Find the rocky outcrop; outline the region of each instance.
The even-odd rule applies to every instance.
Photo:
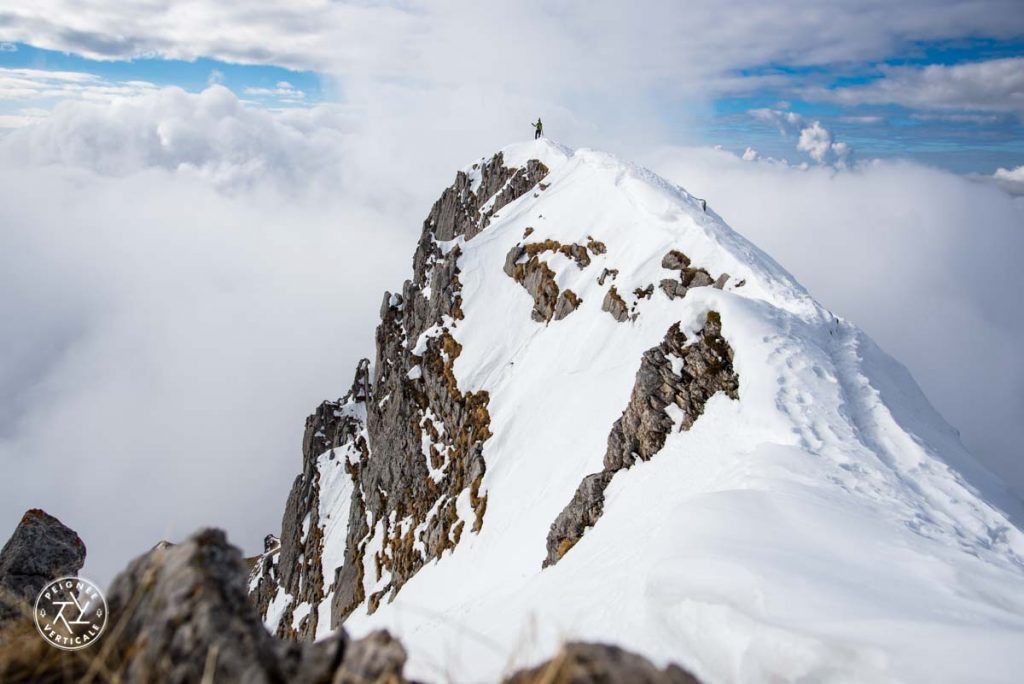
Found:
[[[556,280],[556,274],[544,259],[544,253],[561,254],[574,262],[580,270],[591,264],[590,250],[596,255],[607,251],[604,245],[590,238],[587,246],[574,243],[565,244],[549,239],[540,242],[518,243],[507,253],[503,269],[506,274],[522,286],[535,302],[531,315],[534,321],[548,323],[552,320],[561,320],[577,309],[583,301],[570,289],[560,290]],[[529,229],[529,235],[534,231]]]
[[[603,513],[604,493],[615,473],[615,470],[603,470],[584,477],[574,494],[570,502],[554,522],[548,536],[548,555],[543,566],[552,564],[562,557],[583,535],[588,528],[593,527]]]
[[[401,684],[406,681],[403,675],[403,671],[407,656],[404,647],[386,631],[374,631],[362,639],[350,643],[340,667],[331,684],[364,684],[368,682],[383,684]]]
[[[703,327],[694,342],[689,342],[677,323],[670,327],[661,343],[644,353],[628,405],[609,433],[602,471],[585,477],[569,503],[554,521],[548,534],[545,566],[555,563],[594,525],[603,512],[604,492],[616,472],[631,466],[638,460],[648,460],[661,450],[669,433],[678,422],[678,430],[688,430],[703,412],[706,402],[719,391],[733,399],[738,399],[739,380],[732,366],[733,351],[722,336],[721,319],[717,312],[711,311],[706,316]]]
[[[115,578],[106,596],[109,613],[108,629],[96,643],[83,651],[69,652],[56,649],[39,637],[28,615],[0,626],[0,680],[8,684],[62,684],[69,681],[120,684],[216,682],[315,684],[405,684],[406,649],[386,631],[377,631],[355,641],[341,630],[317,642],[276,638],[266,631],[246,589],[246,561],[220,530],[205,528],[178,545],[162,542],[135,560]],[[690,684],[697,681],[674,664],[661,671],[644,658],[612,645],[569,643],[558,655],[542,665],[515,673],[504,681],[519,684],[531,682],[647,682],[651,684]],[[45,562],[50,539],[58,547],[82,545],[75,534],[42,511],[30,511],[31,516],[6,545]],[[75,557],[64,550],[61,563]]]
[[[630,308],[618,292],[616,287],[611,285],[602,303],[602,310],[611,314],[615,321],[624,322],[630,319]]]
[[[107,599],[112,621],[118,626],[104,640],[100,657],[106,668],[121,672],[128,681],[198,681],[211,676],[220,681],[270,681],[283,679],[286,675],[279,660],[275,639],[265,630],[248,596],[245,565],[239,551],[228,544],[222,531],[209,529],[200,531],[180,545],[162,545],[133,561],[112,583]],[[320,649],[339,648],[332,644]]]
[[[444,191],[433,207],[427,219],[433,237],[439,241],[447,241],[459,236],[471,239],[488,225],[492,216],[505,205],[529,191],[549,172],[541,161],[531,160],[522,168],[510,168],[505,166],[503,156],[500,152],[491,159],[483,163],[473,165],[472,172],[480,178],[474,190],[474,180],[464,171],[457,172],[455,183]]]
[[[712,285],[721,290],[729,279],[729,274],[721,274],[717,279],[712,277],[707,270],[697,267],[692,267],[690,258],[680,251],[671,249],[663,258],[661,265],[663,269],[678,271],[678,277],[674,279],[663,279],[660,283],[660,287],[670,299],[680,298],[684,296],[689,289],[708,286]]]
[[[330,595],[332,627],[362,604],[372,613],[383,600],[389,600],[426,563],[454,548],[466,534],[481,530],[486,512],[484,443],[490,436],[489,395],[460,386],[452,368],[461,351],[457,332],[463,317],[459,259],[462,252],[459,240],[472,240],[501,208],[534,188],[548,169],[535,159],[517,168],[506,167],[501,153],[457,176],[454,183],[442,193],[425,220],[413,260],[413,275],[397,293],[384,293],[372,373],[368,361],[361,364],[355,388],[341,401],[324,403],[308,421],[303,447],[303,471],[293,486],[284,514],[279,550],[266,553],[256,562],[249,585],[264,616],[281,636],[309,638],[323,629],[320,605]],[[324,489],[339,467],[345,470],[347,507],[345,525],[320,518],[326,503],[343,495],[336,481],[331,492]],[[334,523],[345,536],[343,560],[324,565],[324,528]],[[556,292],[544,305],[546,320],[567,315],[581,303],[572,292]],[[575,260],[589,260],[586,248],[577,246],[568,255]],[[538,293],[543,290],[544,274],[534,276]]]
[[[239,550],[229,544],[221,530],[209,529],[197,532],[180,545],[162,543],[134,561],[116,577],[106,595],[109,612],[108,629],[87,651],[68,653],[50,647],[35,633],[21,632],[0,641],[0,682],[57,682],[76,681],[137,683],[236,682],[305,684],[371,682],[404,683],[405,650],[385,633],[374,633],[361,640],[351,642],[343,631],[315,643],[278,639],[267,632],[249,596],[246,584],[247,568]]]
[[[517,672],[504,680],[504,684],[607,684],[621,683],[640,684],[699,684],[699,680],[681,667],[671,664],[660,670],[646,658],[613,645],[569,642],[550,660],[536,667]]]
[[[413,261],[413,278],[405,283],[400,293],[385,293],[376,338],[376,361],[366,425],[369,450],[365,457],[348,465],[353,485],[344,561],[335,578],[331,625],[337,625],[365,600],[369,612],[394,595],[426,563],[456,546],[464,534],[481,530],[486,510],[484,443],[490,436],[489,395],[460,388],[452,368],[462,349],[457,339],[459,322],[463,319],[458,245],[443,244],[459,236],[468,241],[484,229],[498,210],[532,189],[548,170],[536,159],[519,168],[505,167],[501,153],[472,170],[473,178],[461,171],[432,209],[425,222]],[[370,547],[379,549],[368,557]]]
[[[670,300],[683,297],[690,288],[713,286],[722,290],[729,279],[728,274],[721,274],[716,280],[706,269],[692,266],[690,258],[679,250],[670,250],[662,259],[661,265],[663,269],[677,271],[678,277],[662,279],[659,284],[660,288]],[[652,299],[655,289],[653,282],[635,288],[630,295],[627,290],[625,297],[614,285],[610,285],[602,302],[602,310],[607,312],[618,322],[635,321],[640,314],[639,309],[641,301]],[[598,284],[603,286],[609,276],[613,281],[618,274],[617,270],[605,268],[598,279]]]
[[[13,534],[0,552],[0,622],[13,619],[30,613],[38,594],[47,583],[56,578],[76,575],[83,565],[86,557],[86,547],[76,532],[63,524],[56,518],[39,509],[31,509],[24,514]]]

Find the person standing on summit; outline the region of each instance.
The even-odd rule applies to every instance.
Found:
[[[539,139],[543,133],[543,125],[540,117],[539,116],[536,123],[532,124],[535,129],[535,139]]]

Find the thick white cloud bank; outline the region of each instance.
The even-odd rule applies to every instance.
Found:
[[[123,176],[147,169],[162,169],[205,178],[219,188],[240,188],[266,181],[279,188],[308,190],[311,182],[321,184],[316,190],[336,188],[342,179],[340,158],[346,138],[346,121],[341,109],[328,107],[290,110],[278,114],[245,106],[230,90],[217,84],[196,95],[177,88],[164,88],[142,97],[124,97],[91,106],[68,100],[57,107],[46,124],[18,131],[6,140],[1,154],[8,160],[35,166],[56,165],[88,169],[104,175]]]
[[[402,89],[363,99],[359,110],[331,106],[277,114],[248,108],[222,87],[194,95],[170,88],[110,104],[65,103],[48,120],[0,138],[0,383],[6,390],[0,403],[0,521],[11,528],[24,509],[40,505],[79,529],[90,550],[86,573],[106,582],[128,558],[163,538],[177,539],[203,525],[222,526],[250,552],[259,548],[263,534],[278,529],[287,491],[299,467],[303,419],[319,401],[344,392],[357,358],[370,353],[381,295],[407,277],[420,222],[458,165],[500,147],[527,124],[527,100],[496,92],[493,103],[470,88],[412,98]],[[1024,322],[1013,284],[1024,248],[1022,204],[997,187],[908,163],[861,164],[852,169],[794,169],[770,162],[745,162],[726,152],[698,148],[664,150],[639,158],[695,193],[795,274],[819,299],[860,324],[912,370],[925,390],[976,453],[1024,492],[1018,445],[1024,440],[1024,365],[1017,352]],[[575,144],[587,143],[594,127],[566,109],[557,114]]]
[[[24,509],[41,506],[77,528],[90,550],[85,573],[106,582],[131,557],[163,538],[178,539],[201,526],[221,526],[249,550],[259,548],[263,534],[278,529],[285,496],[298,467],[304,418],[320,400],[343,393],[356,360],[369,352],[382,290],[399,285],[410,261],[416,222],[396,228],[407,203],[400,188],[390,189],[393,202],[385,208],[346,189],[340,162],[346,148],[342,135],[325,122],[327,111],[276,116],[244,108],[229,92],[215,88],[199,96],[172,90],[110,106],[66,105],[42,125],[10,134],[0,145],[0,384],[5,390],[0,400],[0,520],[11,529]]]

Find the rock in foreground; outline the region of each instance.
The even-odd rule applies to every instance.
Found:
[[[553,684],[591,684],[621,682],[628,682],[632,684],[699,684],[699,680],[678,666],[672,664],[661,671],[645,658],[615,646],[573,642],[565,645],[557,655],[545,663],[534,668],[522,670],[505,680],[506,684],[536,684],[542,682]]]
[[[0,552],[0,623],[29,613],[40,590],[50,581],[57,578],[76,575],[83,565],[86,555],[86,547],[77,534],[54,517],[39,509],[31,509],[25,513],[11,537]]]
[[[228,543],[223,531],[205,528],[179,545],[161,543],[134,561],[115,579],[107,595],[110,619],[106,633],[90,648],[69,653],[50,646],[37,634],[28,613],[19,612],[0,629],[0,681],[12,684],[75,682],[221,682],[323,684],[404,684],[405,647],[383,630],[352,642],[342,630],[316,643],[278,639],[267,632],[246,589],[247,568],[239,550]],[[76,573],[84,559],[84,547],[78,535],[51,516],[36,510],[28,512],[0,557],[7,585],[34,592],[53,577]],[[512,675],[509,682],[648,682],[652,684],[687,684],[697,681],[675,666],[661,672],[643,658],[612,647],[572,643],[551,662]]]

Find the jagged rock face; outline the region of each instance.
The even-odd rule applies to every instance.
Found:
[[[372,400],[366,408],[370,457],[352,465],[353,486],[345,561],[339,575],[332,606],[332,624],[338,624],[365,599],[371,613],[385,597],[391,598],[428,561],[457,545],[465,531],[480,531],[488,499],[480,489],[485,468],[482,445],[490,436],[487,392],[464,391],[454,377],[453,366],[462,349],[455,336],[463,315],[458,263],[461,248],[442,244],[459,236],[472,240],[499,209],[531,189],[547,171],[542,163],[532,160],[520,169],[507,169],[500,154],[482,165],[478,189],[462,171],[434,206],[426,220],[413,262],[415,276],[404,284],[402,294],[385,293],[376,338],[377,348]],[[367,549],[373,540],[379,540],[379,549],[367,558]]]
[[[283,638],[314,638],[320,617],[319,606],[333,586],[334,574],[326,575],[322,562],[324,547],[321,497],[321,474],[325,461],[332,461],[335,454],[354,453],[356,463],[368,453],[365,425],[365,402],[369,392],[368,360],[358,365],[351,389],[341,400],[323,402],[307,420],[303,440],[303,473],[296,478],[289,495],[282,522],[281,540],[269,536],[264,555],[257,561],[252,574],[251,589],[261,616],[265,618],[269,607],[279,589],[294,598],[276,628],[276,634]],[[310,606],[310,610],[295,622],[294,610],[301,605]]]
[[[321,620],[321,605],[337,584],[334,567],[325,567],[324,531],[327,521],[322,517],[327,508],[322,501],[322,483],[326,470],[351,468],[351,464],[364,460],[369,452],[366,424],[366,402],[370,392],[370,362],[365,359],[358,363],[350,390],[340,400],[323,402],[307,420],[302,442],[303,472],[295,480],[285,509],[280,540],[268,536],[264,552],[251,571],[250,588],[261,616],[265,619],[271,603],[280,592],[291,597],[273,631],[280,637],[312,639]],[[304,614],[295,615],[297,609],[303,610]]]
[[[86,547],[76,532],[64,525],[56,518],[39,509],[32,509],[25,513],[11,537],[0,552],[0,622],[14,618],[30,612],[39,592],[51,580],[67,576],[76,576],[84,563],[86,555]]]
[[[547,541],[546,566],[556,563],[583,535],[587,529],[594,526],[603,512],[604,492],[616,472],[630,467],[638,460],[649,460],[662,449],[669,433],[677,423],[679,430],[688,430],[703,412],[705,404],[714,394],[721,392],[733,399],[738,399],[739,379],[732,366],[733,351],[722,336],[722,323],[718,312],[708,312],[697,341],[690,344],[677,323],[670,327],[661,343],[643,355],[628,405],[609,433],[602,471],[584,477],[571,500],[552,524]]]
[[[402,631],[412,674],[427,678],[446,655],[464,648],[467,634],[486,635],[489,643],[463,662],[443,662],[457,681],[496,681],[516,659],[537,662],[558,650],[557,638],[599,637],[665,663],[679,657],[713,681],[934,679],[969,680],[974,670],[1013,682],[1019,624],[1005,609],[1020,592],[1024,539],[1007,520],[969,490],[936,454],[971,464],[951,429],[937,417],[904,371],[850,323],[837,320],[772,260],[683,190],[634,165],[591,150],[570,151],[544,140],[506,148],[503,157],[526,169],[528,159],[541,159],[550,172],[518,201],[502,205],[534,179],[492,160],[465,171],[433,209],[420,238],[409,283],[383,301],[371,394],[338,410],[362,411],[366,452],[344,446],[306,454],[310,485],[295,496],[281,552],[262,561],[261,572],[273,578],[284,554],[296,568],[290,590],[260,593],[275,629],[298,633],[316,618],[320,637],[337,619],[361,633],[384,627]],[[989,666],[985,656],[948,658],[935,668],[936,649],[910,653],[892,644],[929,643],[937,633],[974,640],[982,625],[1002,666]],[[792,562],[793,557],[814,557],[858,580],[852,584]],[[863,625],[864,610],[884,617],[896,638]],[[903,563],[864,564],[865,546]],[[535,626],[538,639],[525,655],[517,638]],[[857,597],[837,594],[836,586],[858,586]],[[318,571],[327,599],[315,604]],[[829,626],[809,606],[828,607]],[[318,570],[305,560],[321,546]],[[601,669],[586,667],[582,677],[602,678]]]
[[[504,684],[538,684],[542,682],[564,684],[608,684],[617,683],[644,684],[699,684],[699,679],[673,663],[664,669],[659,669],[645,658],[615,646],[575,642],[570,642],[552,659],[537,667],[517,672],[506,679]]]
[[[505,166],[503,156],[500,152],[490,160],[480,165],[474,165],[474,171],[479,171],[480,177],[479,187],[474,190],[472,180],[465,172],[459,171],[453,185],[446,189],[433,207],[427,220],[433,238],[439,241],[448,241],[458,236],[465,236],[467,240],[471,239],[488,225],[493,215],[504,206],[532,189],[547,173],[547,168],[538,160],[530,160],[523,168],[509,168]]]
[[[340,402],[325,402],[307,422],[303,472],[293,485],[282,524],[280,550],[265,553],[256,565],[249,585],[265,618],[276,600],[285,603],[273,626],[279,635],[312,638],[323,618],[321,604],[331,595],[331,626],[336,626],[362,602],[372,613],[384,599],[390,599],[427,562],[455,547],[464,535],[482,529],[488,498],[481,488],[485,469],[484,444],[490,436],[489,393],[460,387],[452,368],[461,351],[457,330],[463,318],[459,261],[461,249],[454,239],[470,240],[485,228],[500,209],[536,186],[548,169],[534,159],[517,168],[506,167],[501,153],[457,175],[454,184],[445,190],[426,218],[413,260],[413,276],[398,293],[384,293],[371,381],[368,361],[361,364],[356,387]],[[321,499],[322,482],[340,467],[351,485],[345,515],[343,559],[325,560],[323,530],[329,523],[320,515],[328,503]],[[554,296],[547,319],[566,316],[579,302],[569,291]],[[586,258],[587,248],[574,245],[576,258]]]

